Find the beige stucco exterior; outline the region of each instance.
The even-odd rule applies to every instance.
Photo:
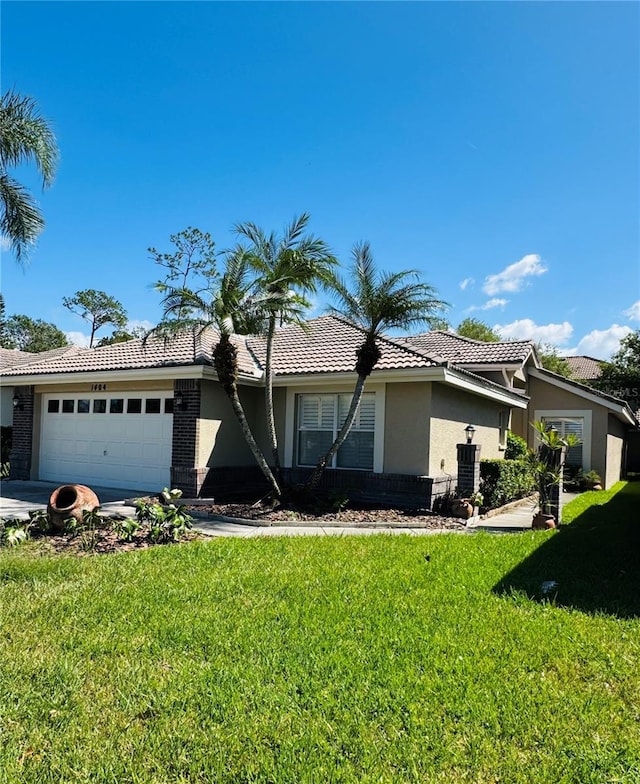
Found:
[[[584,471],[595,470],[600,476],[606,489],[621,478],[624,444],[625,425],[613,415],[605,405],[532,376],[529,383],[529,392],[531,399],[529,410],[532,419],[539,419],[541,414],[548,417],[552,415],[584,416],[583,457],[583,467]],[[525,436],[530,446],[534,447],[535,435],[530,426]]]
[[[499,414],[509,410],[502,404],[440,384],[433,384],[431,414],[431,432],[429,462],[429,475],[457,474],[457,443],[465,443],[465,427],[471,423],[475,428],[473,443],[481,445],[481,458],[496,458],[503,457],[499,442]]]
[[[389,473],[413,474],[425,476],[429,474],[430,420],[432,389],[435,385],[431,382],[419,382],[417,383],[387,383],[386,388],[384,437],[384,472]]]

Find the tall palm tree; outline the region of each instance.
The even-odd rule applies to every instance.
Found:
[[[274,497],[279,498],[281,494],[280,487],[251,431],[238,391],[238,369],[237,350],[230,337],[235,333],[244,334],[258,332],[264,322],[264,312],[268,298],[256,292],[248,261],[240,252],[227,255],[225,272],[218,282],[216,275],[209,275],[209,284],[218,283],[217,287],[194,291],[185,287],[176,287],[163,283],[157,287],[162,293],[163,318],[161,322],[150,334],[169,339],[187,329],[193,329],[198,335],[209,326],[214,326],[220,335],[213,352],[214,365],[220,382],[229,399],[246,441],[258,465],[270,485]]]
[[[234,230],[242,242],[238,250],[257,275],[255,282],[257,290],[262,291],[269,305],[266,315],[265,406],[266,418],[272,453],[272,463],[279,480],[281,473],[273,401],[273,348],[277,325],[288,323],[302,324],[305,311],[310,305],[303,295],[316,292],[319,286],[329,286],[333,279],[333,268],[337,261],[324,241],[305,232],[310,218],[309,214],[305,213],[295,217],[280,237],[273,232],[267,235],[261,228],[250,222],[235,225]]]
[[[332,291],[337,304],[329,310],[364,331],[364,340],[357,350],[355,369],[358,376],[347,415],[331,447],[319,460],[305,486],[307,490],[314,490],[319,484],[325,469],[330,463],[349,433],[359,407],[367,379],[382,355],[377,340],[386,331],[392,329],[407,329],[420,324],[430,324],[448,304],[436,298],[436,291],[432,286],[420,281],[418,272],[412,269],[395,273],[377,271],[368,241],[355,245],[352,252],[351,278],[348,283],[341,279],[336,280]]]
[[[49,186],[53,180],[59,155],[56,139],[48,122],[40,116],[35,100],[8,89],[0,99],[0,232],[9,242],[18,263],[25,260],[29,247],[33,245],[44,226],[44,219],[31,193],[8,173],[7,168],[34,162],[42,177],[43,188]]]

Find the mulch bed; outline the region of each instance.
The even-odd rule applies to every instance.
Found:
[[[258,504],[244,503],[210,504],[203,502],[191,505],[186,501],[187,508],[192,513],[205,513],[212,518],[218,516],[243,520],[249,520],[261,525],[305,525],[359,527],[384,526],[415,527],[434,529],[464,530],[466,526],[463,521],[457,518],[440,516],[426,509],[412,509],[386,508],[367,506],[350,506],[342,510],[308,511],[284,506],[273,508]]]

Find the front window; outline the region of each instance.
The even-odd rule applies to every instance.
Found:
[[[351,403],[352,395],[348,394],[304,394],[298,396],[298,424],[297,461],[300,466],[315,466],[319,458],[328,451],[345,419]],[[366,470],[373,470],[374,457],[375,403],[375,393],[364,393],[351,430],[332,462],[330,467]]]
[[[578,445],[568,449],[565,462],[565,466],[574,468],[583,467],[583,447],[584,419],[581,417],[543,417],[543,421],[547,429],[554,427],[562,438],[570,434],[574,435],[581,441]]]

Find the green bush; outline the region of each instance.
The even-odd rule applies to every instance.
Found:
[[[480,491],[484,497],[484,508],[493,509],[531,494],[535,488],[535,482],[529,461],[525,459],[514,460],[510,459],[485,459],[480,461]]]
[[[505,460],[526,460],[528,453],[528,447],[525,439],[509,431],[507,433],[507,442],[505,454]]]

